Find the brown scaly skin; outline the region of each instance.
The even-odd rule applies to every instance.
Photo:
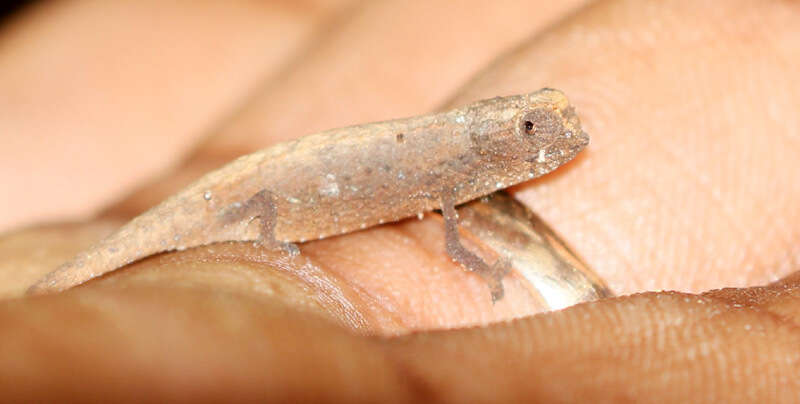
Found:
[[[442,198],[462,203],[549,172],[572,159],[589,141],[567,99],[558,90],[544,89],[530,94],[488,99],[446,112],[330,130],[280,144],[243,157],[207,175],[177,194],[131,221],[109,237],[49,274],[28,291],[33,294],[64,290],[151,254],[225,241],[261,240],[270,245],[319,239],[399,220],[442,207]],[[450,243],[448,249],[460,263],[485,274],[490,270],[469,264],[475,262]],[[261,227],[250,224],[256,216],[263,218]],[[495,286],[494,298],[503,295]]]

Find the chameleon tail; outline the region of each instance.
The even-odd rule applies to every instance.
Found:
[[[247,229],[249,221],[226,213],[227,208],[240,206],[235,202],[246,198],[236,192],[221,192],[214,194],[215,189],[240,188],[244,194],[251,189],[245,178],[253,177],[252,168],[258,165],[253,162],[260,156],[257,152],[254,157],[238,160],[204,177],[177,194],[130,221],[115,232],[86,251],[82,252],[47,275],[27,290],[27,294],[39,294],[62,291],[78,285],[150,255],[173,250],[181,250],[220,241],[256,239],[258,234],[250,234]]]

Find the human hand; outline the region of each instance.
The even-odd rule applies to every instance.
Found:
[[[606,300],[504,324],[475,329],[434,332],[388,339],[364,338],[342,331],[342,324],[367,334],[460,325],[471,317],[483,322],[514,313],[514,308],[475,307],[479,290],[454,266],[443,269],[457,274],[435,288],[417,287],[439,257],[416,252],[441,235],[437,223],[409,222],[309,244],[302,250],[322,271],[304,279],[279,270],[266,270],[262,254],[240,244],[147,259],[111,277],[64,294],[3,305],[0,317],[12,355],[20,364],[0,380],[50,380],[56,393],[91,388],[104,393],[137,392],[145,384],[162,397],[187,397],[201,392],[221,397],[398,398],[507,401],[511,399],[616,400],[790,400],[798,387],[797,284],[796,274],[768,287],[716,291],[703,294],[653,293]],[[562,21],[480,74],[455,96],[453,103],[547,86],[563,89],[576,106],[593,141],[585,156],[556,175],[513,190],[557,229],[619,294],[655,289],[698,291],[725,285],[745,286],[764,283],[797,270],[797,195],[794,139],[798,131],[791,107],[797,104],[794,77],[797,66],[793,6],[784,2],[600,2]],[[319,290],[339,290],[344,298],[326,305],[317,299]],[[64,372],[42,373],[45,366],[82,369],[64,378]]]

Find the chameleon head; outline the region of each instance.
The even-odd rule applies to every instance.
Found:
[[[515,183],[546,174],[575,157],[589,142],[588,136],[582,129],[577,115],[565,96],[559,90],[543,89],[529,94],[484,100],[471,105],[468,110],[469,130],[473,152],[479,159],[482,164],[481,176],[490,183],[495,182],[502,185],[507,185],[509,180]]]
[[[580,122],[573,107],[569,103],[564,94],[557,90],[549,89],[545,89],[523,96],[527,99],[518,110],[513,120],[514,134],[518,143],[517,158],[529,163],[528,167],[532,176],[542,175],[553,170],[570,160],[589,143],[589,137],[581,128]]]

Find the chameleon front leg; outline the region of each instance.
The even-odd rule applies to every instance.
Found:
[[[250,220],[258,218],[260,223],[260,236],[257,243],[265,247],[276,250],[281,250],[292,256],[297,256],[299,253],[299,249],[295,244],[277,240],[275,236],[275,231],[277,220],[277,207],[274,201],[274,195],[269,191],[265,189],[257,193],[248,200],[245,204],[246,210],[252,214]]]
[[[455,202],[452,195],[448,189],[442,192],[441,203],[441,209],[445,224],[445,231],[446,251],[450,257],[467,269],[476,273],[484,279],[489,287],[493,303],[503,298],[504,294],[504,289],[501,281],[510,270],[510,264],[507,260],[500,258],[492,265],[487,264],[484,260],[469,250],[461,244],[458,231],[458,217],[455,207]]]

